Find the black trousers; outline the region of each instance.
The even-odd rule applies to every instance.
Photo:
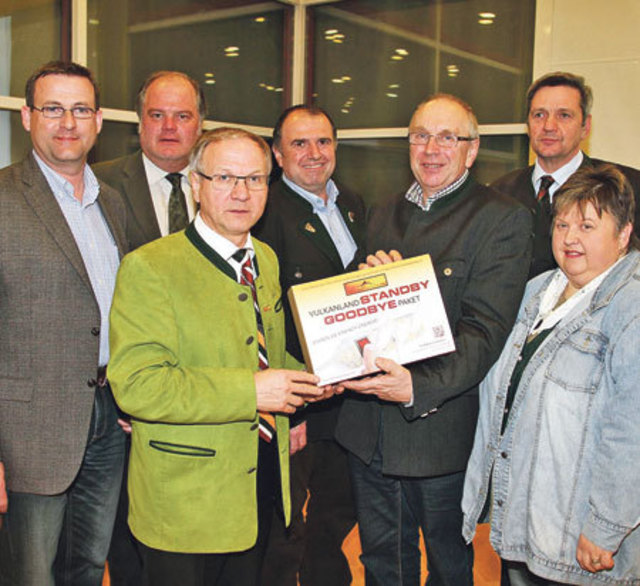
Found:
[[[152,586],[258,586],[270,526],[276,503],[281,499],[277,444],[275,439],[270,443],[259,441],[258,473],[257,478],[258,535],[256,544],[248,550],[239,552],[220,554],[195,554],[163,551],[150,548],[140,542],[139,547],[143,562],[144,585]]]
[[[117,511],[108,556],[110,582],[111,586],[143,586],[142,569],[142,560],[138,545],[130,530],[127,522],[129,503],[127,488],[129,455],[130,453],[131,439],[128,435],[126,441],[126,453],[124,470]]]
[[[333,440],[319,440],[311,442],[301,451],[290,459],[292,515],[291,526],[286,529],[281,515],[274,516],[261,579],[261,586],[296,586],[299,578],[301,586],[346,586],[352,583],[348,561],[342,551],[342,543],[354,526],[356,521],[346,451]],[[306,520],[303,514],[303,509],[308,497]]]

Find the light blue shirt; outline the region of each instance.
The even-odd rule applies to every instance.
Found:
[[[567,163],[553,173],[548,173],[544,171],[537,160],[536,161],[532,175],[532,181],[535,193],[537,194],[539,190],[542,177],[548,175],[552,175],[554,181],[549,188],[549,196],[550,202],[553,202],[553,197],[555,193],[579,168],[582,163],[584,156],[581,150]]]
[[[119,253],[114,239],[101,211],[98,201],[99,187],[98,181],[88,165],[84,166],[84,190],[82,203],[75,198],[73,185],[49,167],[34,151],[34,156],[50,187],[73,235],[87,271],[100,311],[101,318],[100,329],[100,339],[99,366],[105,366],[109,359],[109,315],[119,262]],[[70,298],[69,303],[74,303]]]
[[[334,244],[340,256],[343,266],[346,267],[353,259],[357,250],[357,246],[336,203],[340,191],[331,178],[326,184],[327,203],[320,197],[302,188],[293,182],[283,173],[282,179],[286,185],[305,200],[311,204],[314,212],[322,222]]]

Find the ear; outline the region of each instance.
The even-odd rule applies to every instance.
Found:
[[[21,109],[21,118],[22,124],[24,128],[27,132],[30,132],[31,126],[31,117],[32,111],[28,106],[24,105]]]
[[[283,166],[283,157],[282,153],[279,149],[279,148],[274,145],[272,147],[273,154],[278,164],[282,169]]]
[[[97,131],[98,135],[101,131],[103,123],[103,116],[102,112],[99,108],[96,112],[95,117]]]
[[[192,196],[196,203],[200,204],[200,190],[202,183],[202,178],[194,171],[192,169],[189,173],[189,180],[191,188]]]
[[[585,139],[589,136],[591,128],[591,123],[592,119],[591,114],[589,114],[586,119],[583,125],[581,133],[581,139],[583,140]]]
[[[633,226],[630,222],[624,226],[620,231],[618,235],[618,239],[619,249],[623,252],[628,250],[630,238],[633,230]]]
[[[472,141],[467,143],[468,147],[465,162],[465,166],[467,169],[471,168],[475,161],[479,151],[480,137]]]

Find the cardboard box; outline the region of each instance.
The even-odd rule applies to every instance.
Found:
[[[321,385],[353,378],[379,371],[374,362],[379,355],[403,364],[454,351],[455,346],[429,254],[380,266],[294,286],[287,292],[308,370],[321,378]]]

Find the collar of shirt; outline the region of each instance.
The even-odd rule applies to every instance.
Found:
[[[537,159],[532,174],[532,181],[535,193],[537,193],[540,187],[540,183],[543,176],[550,175],[554,178],[554,183],[550,186],[549,191],[550,201],[553,201],[553,195],[567,180],[572,174],[576,172],[582,163],[584,158],[583,152],[579,150],[577,154],[567,163],[553,173],[548,173],[542,169]]]
[[[194,220],[194,227],[200,236],[205,242],[209,246],[228,263],[233,268],[236,273],[237,280],[239,280],[242,263],[236,261],[233,257],[239,247],[209,227],[204,221],[198,211]],[[255,252],[252,241],[251,234],[248,234],[246,242],[241,248],[248,249],[253,262]]]
[[[467,179],[469,175],[468,169],[465,169],[464,173],[455,181],[448,186],[438,191],[431,196],[427,197],[426,202],[424,200],[424,194],[420,184],[416,181],[414,182],[406,193],[405,198],[419,207],[424,211],[428,211],[433,204],[433,203],[458,189]]]
[[[291,188],[296,193],[312,205],[314,212],[318,214],[323,212],[332,211],[336,205],[336,201],[339,194],[339,190],[332,179],[328,179],[326,186],[327,200],[326,205],[322,198],[304,189],[292,181],[283,173],[282,178],[285,184]]]
[[[146,177],[160,231],[163,236],[167,236],[169,229],[168,208],[172,185],[165,177],[169,174],[156,165],[142,152],[143,163]],[[181,180],[181,186],[186,198],[187,210],[189,219],[192,220],[195,215],[195,204],[192,196],[190,184],[188,180],[189,166],[179,171],[183,176]]]
[[[46,164],[38,155],[34,150],[33,155],[46,180],[55,196],[59,200],[65,199],[77,202],[74,193],[74,189],[71,183]],[[84,187],[82,202],[78,202],[83,209],[95,202],[99,193],[99,185],[98,181],[90,167],[85,164],[83,173]]]
[[[567,322],[588,307],[597,289],[614,267],[622,260],[618,259],[614,264],[581,288],[560,305],[556,305],[565,289],[568,279],[560,268],[556,269],[551,281],[542,295],[541,301],[536,318],[532,324],[530,335],[536,334],[541,331],[551,328],[561,321]]]

